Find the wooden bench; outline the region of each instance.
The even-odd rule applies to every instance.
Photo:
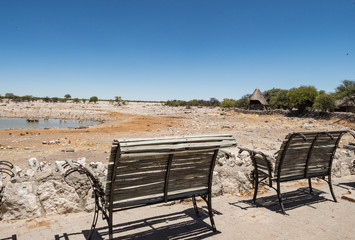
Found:
[[[195,197],[200,196],[206,201],[213,231],[216,231],[212,213],[211,190],[213,171],[218,153],[220,148],[232,147],[236,146],[236,141],[231,135],[225,134],[223,135],[193,136],[135,139],[121,140],[114,140],[108,165],[108,169],[106,187],[103,188],[92,172],[79,164],[68,161],[67,163],[63,165],[66,170],[65,177],[74,172],[79,172],[88,176],[92,184],[94,191],[96,203],[94,217],[88,239],[91,239],[98,217],[99,211],[101,211],[108,224],[109,230],[109,238],[112,239],[113,235],[113,212],[135,207],[184,199],[191,198],[197,215],[198,213]]]
[[[325,131],[303,132],[296,132],[288,134],[282,144],[279,151],[277,153],[276,160],[272,157],[267,155],[262,152],[241,147],[239,152],[248,151],[254,166],[253,176],[254,180],[254,192],[253,201],[256,201],[258,186],[263,180],[268,179],[268,185],[272,188],[276,190],[282,212],[285,214],[285,210],[282,201],[280,187],[280,183],[283,182],[304,179],[308,179],[310,192],[312,192],[311,178],[320,177],[325,180],[326,175],[332,197],[336,203],[337,201],[332,188],[331,177],[332,164],[336,149],[341,138],[345,133],[350,132],[354,137],[353,133],[346,130],[340,130],[336,131]],[[273,180],[277,183],[277,189],[272,186]]]

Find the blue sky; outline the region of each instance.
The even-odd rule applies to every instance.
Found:
[[[237,99],[258,87],[263,91],[273,88],[288,89],[302,85],[313,85],[319,90],[331,92],[345,79],[355,80],[355,0],[299,0],[295,1],[281,0],[154,0],[32,0],[0,0],[0,94],[11,93],[18,95],[51,96],[63,97],[68,92],[72,97],[87,98],[95,95],[103,99],[112,99],[117,96],[130,100],[208,99],[212,97]]]

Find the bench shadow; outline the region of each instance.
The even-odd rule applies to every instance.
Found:
[[[348,190],[352,190],[350,189],[349,188],[349,187],[353,189],[355,189],[355,182],[344,182],[346,183],[341,183],[335,184],[336,186],[347,189]]]
[[[174,213],[152,217],[142,219],[113,225],[113,229],[114,235],[120,234],[116,239],[135,239],[139,240],[154,239],[188,239],[204,239],[219,234],[219,231],[213,232],[210,225],[210,221],[206,210],[202,208],[199,208],[199,216],[196,216],[194,209],[189,209],[182,212]],[[92,240],[99,240],[108,239],[108,225],[104,226],[106,227],[96,228]],[[83,230],[82,232],[72,233],[64,233],[61,235],[56,235],[54,240],[69,240],[71,236],[78,235],[83,235],[83,237],[87,238],[89,234],[89,230]],[[119,220],[119,215],[114,217],[114,222]],[[216,211],[215,210],[214,214],[222,214]]]
[[[318,203],[329,201],[333,202],[333,200],[324,197],[320,195],[325,193],[325,192],[318,190],[314,188],[312,193],[309,192],[309,188],[305,187],[306,188],[300,188],[296,190],[282,193],[282,199],[286,213],[289,210],[295,209],[300,207],[307,206],[312,208],[316,208],[314,205]],[[248,200],[244,200],[230,203],[229,204],[233,206],[238,207],[243,210],[246,210],[250,208],[263,207],[275,212],[282,213],[279,203],[278,198],[276,192],[275,195],[262,197],[257,197],[255,205],[252,199]]]
[[[1,240],[17,240],[17,235],[15,234],[10,237],[6,238],[2,238]]]

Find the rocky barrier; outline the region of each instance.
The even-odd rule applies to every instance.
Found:
[[[342,120],[351,121],[355,121],[355,114],[351,112],[322,112],[314,111],[303,113],[301,114],[295,111],[277,109],[273,110],[251,110],[236,108],[232,109],[236,112],[241,113],[248,114],[269,115],[283,115],[286,117],[310,118],[319,119],[326,119],[337,118]],[[228,111],[230,109],[223,109],[224,111]]]
[[[85,211],[89,212],[94,210],[94,201],[90,184],[86,176],[78,173],[71,174],[65,181],[59,170],[64,161],[59,161],[54,164],[48,164],[45,162],[40,162],[35,158],[28,159],[28,167],[25,171],[15,166],[16,177],[7,181],[0,174],[0,190],[3,185],[0,198],[2,198],[0,219],[4,220],[23,219],[55,214],[61,214]],[[233,194],[239,195],[244,194],[249,194],[253,188],[251,177],[251,172],[253,169],[251,162],[247,154],[238,155],[236,150],[230,154],[219,157],[214,170],[212,195]],[[353,151],[347,150],[338,150],[333,163],[333,176],[338,177],[355,174],[355,163]],[[96,162],[86,163],[86,158],[80,158],[75,160],[89,168],[95,173],[102,183],[104,183],[107,170],[106,165],[100,162]]]

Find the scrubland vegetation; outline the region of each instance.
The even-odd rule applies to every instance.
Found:
[[[349,105],[355,105],[355,80],[343,80],[339,86],[335,90],[335,92],[330,93],[320,90],[313,86],[301,86],[297,88],[285,89],[273,88],[263,92],[263,94],[269,105],[267,107],[270,109],[296,110],[301,113],[314,110],[326,112],[334,111],[337,107],[337,101]],[[195,106],[220,107],[227,108],[236,108],[249,109],[249,100],[250,94],[246,94],[239,99],[226,98],[221,101],[215,98],[210,98],[210,100],[194,99],[189,101],[179,100],[169,100],[165,102],[166,105],[171,106],[184,106],[188,107]],[[86,102],[95,103],[100,100],[97,96],[93,96],[88,99],[71,98],[73,97],[69,94],[65,94],[63,98],[55,97],[35,97],[31,95],[19,96],[12,93],[6,93],[4,96],[0,95],[0,102],[4,99],[9,99],[16,102],[27,102],[41,100],[45,102],[64,102],[71,101],[74,103]],[[114,99],[104,100],[119,105],[125,104],[127,100],[122,100],[121,96],[115,96]]]
[[[336,88],[334,93],[327,93],[322,90],[318,90],[313,86],[301,86],[297,88],[292,88],[288,90],[285,89],[273,88],[262,93],[269,104],[268,109],[281,109],[290,110],[295,109],[300,112],[316,110],[333,112],[337,107],[336,102],[339,100],[344,103],[355,105],[355,81],[349,80],[343,80],[341,84]],[[250,94],[246,94],[237,100],[228,98],[226,98],[221,102],[214,98],[212,98],[208,101],[195,99],[190,101],[174,100],[167,101],[165,105],[174,106],[219,106],[225,108],[230,108],[232,107],[248,109],[249,105],[249,100]]]

